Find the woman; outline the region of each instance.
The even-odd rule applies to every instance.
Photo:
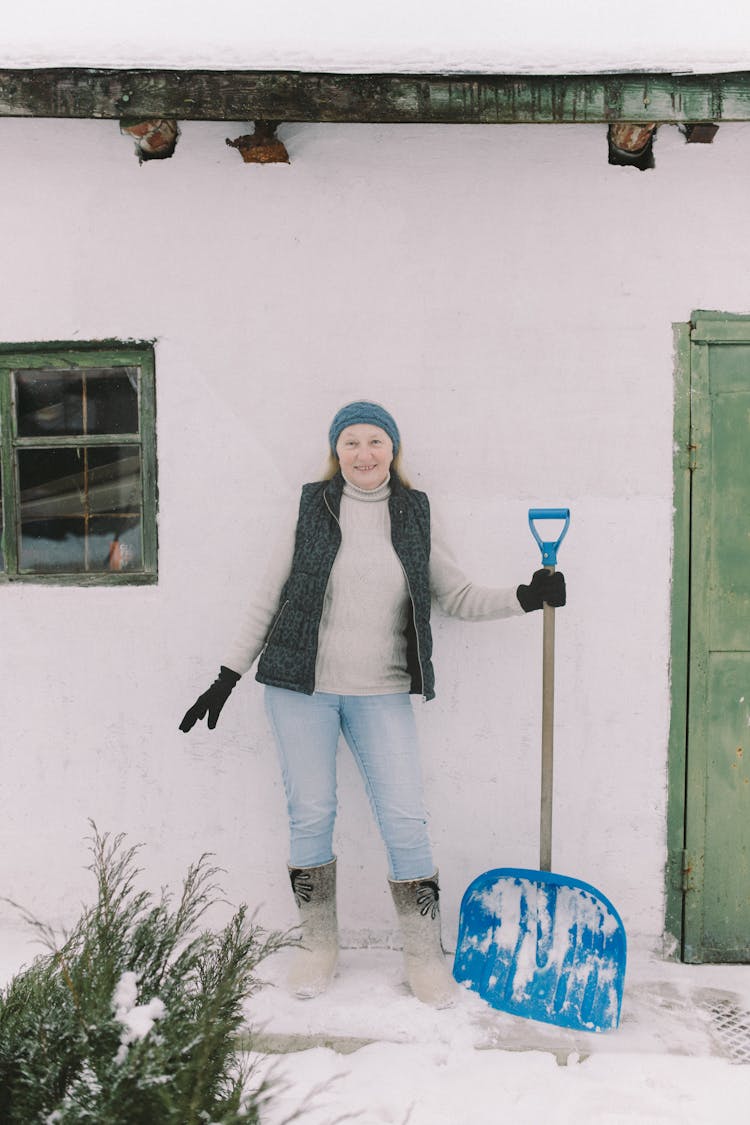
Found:
[[[300,997],[316,996],[330,984],[338,957],[333,831],[336,812],[336,749],[341,731],[355,756],[389,857],[389,882],[402,933],[407,974],[414,995],[435,1007],[451,1004],[455,986],[443,954],[440,933],[438,877],[427,832],[415,721],[408,694],[434,698],[430,609],[433,598],[446,613],[468,620],[499,619],[566,602],[563,574],[538,569],[529,583],[512,590],[476,586],[464,576],[431,519],[428,496],[408,486],[401,470],[401,439],[395,420],[380,404],[357,400],[338,410],[329,430],[330,464],[325,480],[303,486],[296,524],[278,548],[262,588],[250,605],[238,638],[216,680],[184,717],[180,729],[187,732],[206,715],[211,730],[237,681],[259,657],[256,679],[265,685],[265,704],[278,749],[288,805],[291,838],[289,872],[300,915],[301,941],[290,976],[290,987]]]

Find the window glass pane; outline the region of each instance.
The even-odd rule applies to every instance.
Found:
[[[138,387],[139,369],[134,367],[110,369],[93,369],[86,372],[84,378],[87,415],[87,434],[138,434]]]
[[[28,436],[78,434],[83,433],[83,401],[81,375],[76,372],[63,372],[55,370],[30,370],[15,372],[17,430],[20,437]]]
[[[20,491],[20,570],[37,573],[80,572],[91,573],[142,569],[141,510],[141,476],[139,451],[131,446],[107,446],[91,448],[21,449],[17,454]]]
[[[22,437],[97,434],[138,434],[138,386],[139,370],[135,367],[107,368],[73,369],[65,371],[56,369],[16,370],[15,375],[15,392],[18,435]]]

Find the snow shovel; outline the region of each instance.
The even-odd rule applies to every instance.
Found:
[[[623,923],[611,902],[593,886],[575,878],[551,873],[551,849],[554,683],[554,608],[545,603],[543,610],[543,675],[540,870],[504,867],[484,872],[468,886],[461,904],[458,938],[453,971],[455,979],[483,997],[491,1006],[513,1014],[577,1030],[599,1032],[616,1028],[619,1024],[626,963],[626,938]],[[542,553],[542,563],[553,573],[557,562],[557,552],[570,524],[569,509],[529,509],[529,525]],[[562,520],[566,521],[556,541],[542,541],[534,521]]]

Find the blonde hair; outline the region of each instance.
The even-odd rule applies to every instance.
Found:
[[[404,472],[402,466],[403,461],[402,456],[402,445],[400,445],[398,451],[392,461],[390,468],[390,472],[397,477],[401,484],[406,488],[412,488],[411,484]],[[321,479],[326,480],[332,479],[340,469],[339,461],[335,454],[329,450],[326,462]]]

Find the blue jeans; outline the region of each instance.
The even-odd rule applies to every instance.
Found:
[[[415,719],[407,693],[366,696],[348,696],[316,692],[311,696],[285,689],[265,686],[265,706],[278,749],[289,814],[290,834],[290,865],[297,868],[322,865],[333,859],[333,832],[337,808],[336,757],[339,735],[342,731],[363,778],[370,803],[388,854],[391,878],[400,880],[431,877],[435,870],[428,836]]]

